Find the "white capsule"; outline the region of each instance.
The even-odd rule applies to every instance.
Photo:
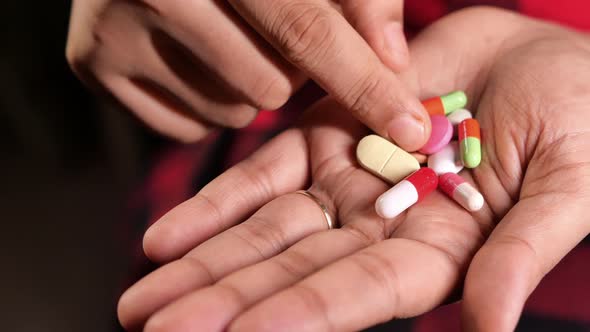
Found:
[[[463,165],[460,158],[460,152],[458,143],[456,141],[452,141],[446,146],[441,150],[436,153],[429,156],[427,164],[429,168],[433,169],[437,175],[441,175],[447,173],[453,173],[457,174],[463,169]]]
[[[397,184],[379,197],[376,202],[375,206],[377,214],[383,218],[389,219],[397,216],[413,205],[418,202],[418,193],[413,184],[406,180],[403,180]]]
[[[483,207],[485,202],[483,196],[470,184],[458,175],[451,173],[447,173],[439,176],[439,188],[446,194],[467,210],[473,212],[479,211]]]
[[[484,205],[484,199],[482,195],[472,186],[466,182],[459,185],[454,192],[453,197],[459,204],[469,211],[474,212],[479,211]]]
[[[458,109],[447,115],[447,119],[450,121],[453,126],[456,126],[462,122],[463,120],[472,118],[472,115],[470,111],[466,109]]]

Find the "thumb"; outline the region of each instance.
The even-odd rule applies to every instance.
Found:
[[[341,0],[340,3],[343,14],[349,22],[371,47],[385,65],[394,71],[398,71],[405,68],[409,63],[409,55],[407,43],[403,30],[403,0]]]
[[[459,11],[446,16],[428,27],[409,43],[411,58],[411,64],[397,75],[407,88],[421,99],[437,96],[456,90],[465,90],[468,96],[476,97],[480,94],[494,59],[520,41],[515,37],[522,28],[524,22],[528,22],[520,16],[506,10],[476,7]],[[477,29],[477,33],[461,34],[456,31],[469,31]],[[467,108],[474,105],[475,98],[470,98]]]

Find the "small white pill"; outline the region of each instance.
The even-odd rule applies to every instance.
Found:
[[[455,127],[463,121],[463,120],[472,118],[472,115],[470,111],[466,109],[458,109],[447,115],[447,119],[451,122],[451,124]]]
[[[453,173],[457,174],[463,169],[463,165],[460,158],[460,152],[458,143],[456,141],[452,141],[440,151],[436,153],[429,156],[427,164],[429,168],[433,169],[437,175],[441,175],[447,173]]]

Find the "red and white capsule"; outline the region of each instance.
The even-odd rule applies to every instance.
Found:
[[[472,185],[467,182],[459,175],[452,173],[445,173],[439,177],[439,188],[447,195],[468,211],[473,212],[479,211],[484,206],[484,198]]]
[[[417,203],[437,188],[438,182],[438,178],[435,172],[431,168],[424,167],[413,173],[380,196],[376,201],[375,206],[377,214],[383,218],[389,219],[397,216],[413,205]]]

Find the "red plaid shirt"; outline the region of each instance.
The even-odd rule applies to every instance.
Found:
[[[214,177],[252,152],[278,132],[290,126],[298,114],[323,94],[313,86],[306,86],[284,106],[280,112],[262,112],[250,126],[241,130],[220,130],[197,144],[182,146],[178,145],[172,146],[160,155],[145,184],[130,201],[129,219],[137,219],[138,224],[124,232],[126,243],[134,243],[135,261],[146,262],[141,250],[140,239],[146,227],[171,209],[191,196]],[[529,299],[518,330],[543,331],[590,331],[590,242],[587,238],[567,256],[542,282]],[[564,0],[560,1],[540,0],[447,0],[406,0],[405,11],[406,30],[416,32],[435,20],[452,11],[474,5],[490,5],[518,11],[524,14],[556,22],[590,32],[590,0]],[[449,305],[417,318],[398,321],[386,326],[376,327],[374,331],[393,328],[397,331],[460,331],[458,305]]]

